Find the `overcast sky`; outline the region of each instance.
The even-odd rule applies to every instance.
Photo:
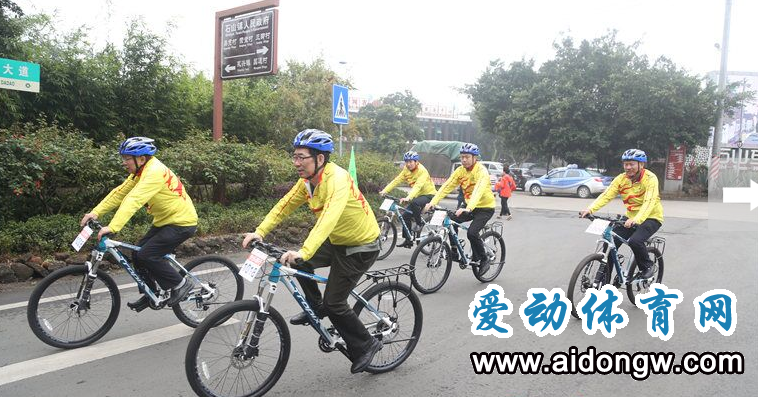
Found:
[[[465,97],[455,92],[454,88],[473,83],[493,59],[500,59],[508,63],[524,58],[534,58],[538,64],[555,56],[552,45],[563,33],[578,40],[598,38],[610,29],[618,29],[618,37],[627,44],[641,40],[639,52],[654,58],[666,56],[692,73],[701,75],[719,68],[720,54],[714,43],[721,43],[725,5],[725,0],[578,0],[467,1],[389,0],[377,1],[347,0],[280,0],[279,65],[288,60],[309,61],[320,56],[336,71],[351,78],[362,95],[377,98],[392,92],[408,89],[425,103],[456,104],[459,108],[469,106]],[[28,13],[56,13],[64,30],[83,24],[92,26],[92,37],[120,44],[129,19],[142,15],[152,31],[164,33],[170,21],[175,27],[171,34],[171,51],[211,77],[213,60],[214,13],[248,3],[237,0],[196,1],[192,0],[14,0]],[[758,0],[733,0],[729,55],[729,71],[758,71]]]

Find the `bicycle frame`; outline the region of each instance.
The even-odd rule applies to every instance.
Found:
[[[402,215],[404,212],[412,212],[406,208],[399,205],[394,197],[392,197],[393,202],[389,210],[386,211],[388,220],[391,222],[393,217],[397,217],[404,231],[403,236],[406,233],[411,236],[412,236],[414,241],[418,241],[422,240],[425,236],[422,237],[421,232],[417,235],[408,227]],[[422,218],[422,222],[425,222],[420,226],[425,227],[426,223]]]
[[[262,277],[259,285],[258,292],[252,299],[259,301],[261,313],[268,317],[270,304],[278,288],[277,287],[280,282],[284,285],[299,305],[308,316],[310,320],[310,324],[328,345],[332,349],[337,349],[347,355],[343,338],[335,338],[323,324],[320,319],[312,309],[294,281],[294,277],[303,277],[321,283],[326,283],[329,279],[317,275],[304,272],[283,265],[277,261],[274,261],[272,269],[267,278]],[[355,289],[351,291],[351,296],[363,304],[366,309],[373,315],[377,322],[382,322],[387,325],[387,330],[382,332],[383,337],[389,337],[397,326],[390,321],[388,317],[380,315],[379,311],[368,302]],[[266,318],[258,319],[256,313],[250,312],[245,320],[247,324],[251,324],[255,321],[252,334],[242,338],[242,340],[250,338],[248,345],[253,348],[257,348],[260,329],[255,330],[258,325],[262,326]],[[245,331],[250,331],[248,326]]]
[[[102,237],[93,251],[91,257],[92,260],[85,262],[88,272],[88,279],[87,283],[91,288],[92,283],[97,276],[97,270],[101,261],[106,253],[110,253],[135,281],[140,289],[151,299],[153,303],[157,306],[164,302],[166,298],[161,298],[158,293],[154,292],[140,276],[119,249],[121,247],[135,251],[141,251],[140,247],[110,239],[106,237]],[[209,291],[201,296],[203,300],[211,298],[217,292],[207,284],[203,282],[193,274],[187,271],[181,263],[176,260],[175,255],[168,254],[163,257],[176,268],[180,269],[180,274],[185,275],[189,275],[195,283],[195,285],[202,286],[204,291]],[[89,295],[89,289],[83,284],[78,294],[79,299],[86,298],[84,295]],[[198,301],[197,296],[192,295],[187,300]]]
[[[597,240],[598,245],[596,252],[603,254],[606,263],[612,262],[621,281],[622,285],[626,285],[629,280],[618,259],[618,250],[614,242],[614,238],[616,238],[624,244],[628,244],[628,240],[613,232],[613,223],[610,223],[603,232],[602,239]],[[628,263],[630,264],[632,260],[630,257]]]

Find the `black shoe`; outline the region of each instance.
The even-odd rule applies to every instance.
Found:
[[[654,271],[652,266],[650,266],[646,269],[641,271],[638,275],[638,279],[642,279],[643,280],[652,278],[653,276]]]
[[[290,324],[295,325],[309,325],[310,323],[310,318],[307,314],[306,312],[302,312],[298,314],[289,319]]]
[[[372,341],[370,346],[359,356],[354,360],[351,369],[352,374],[363,372],[370,364],[375,354],[382,349],[383,343],[372,336]]]
[[[145,309],[149,306],[149,300],[150,298],[146,295],[142,295],[139,299],[133,302],[128,302],[127,305],[130,309],[135,311],[136,312],[140,312]]]
[[[478,272],[480,276],[481,276],[487,273],[491,266],[490,265],[490,261],[488,258],[484,258],[486,259],[481,260],[479,266]]]
[[[185,282],[183,286],[176,289],[171,289],[171,295],[167,301],[166,300],[166,305],[170,307],[186,299],[194,286],[193,282],[185,278]]]
[[[409,239],[405,239],[402,243],[398,245],[398,247],[407,248],[412,248],[414,244],[413,245],[413,240]]]

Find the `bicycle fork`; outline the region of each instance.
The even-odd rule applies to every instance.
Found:
[[[95,281],[97,278],[97,271],[99,262],[103,259],[103,252],[96,251],[92,253],[91,261],[85,261],[85,264],[87,271],[81,282],[77,295],[76,300],[71,303],[69,307],[71,311],[80,314],[81,312],[89,310],[90,306],[91,291]]]

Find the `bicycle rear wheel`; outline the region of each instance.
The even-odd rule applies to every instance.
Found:
[[[380,229],[379,241],[380,245],[380,253],[376,260],[385,259],[391,253],[395,247],[397,242],[397,230],[395,225],[386,218],[384,218],[377,221]]]
[[[380,316],[388,318],[391,324],[390,326],[383,322],[377,320],[372,311],[364,306],[363,302],[359,301],[354,305],[353,309],[369,332],[385,345],[375,356],[366,371],[372,373],[381,373],[393,370],[408,358],[416,346],[420,337],[423,319],[422,306],[417,296],[409,286],[395,281],[385,281],[372,287],[362,295],[369,305],[377,310]]]
[[[273,387],[284,372],[290,353],[290,336],[285,320],[274,307],[269,307],[269,314],[263,323],[257,347],[253,348],[248,345],[251,336],[255,330],[256,319],[260,307],[257,300],[242,300],[225,305],[210,314],[195,330],[188,345],[185,357],[185,373],[192,388],[198,396],[216,397],[223,396],[261,396]]]
[[[485,250],[490,260],[490,267],[485,274],[479,274],[479,267],[471,267],[475,278],[481,282],[489,282],[495,279],[501,272],[504,266],[506,258],[506,248],[505,243],[501,235],[494,231],[489,231],[482,234],[481,237]]]
[[[662,281],[664,270],[664,263],[662,255],[655,247],[647,247],[648,254],[653,256],[653,275],[651,279],[642,281],[636,279],[637,275],[638,263],[636,258],[630,266],[629,273],[629,283],[627,286],[627,295],[632,305],[636,305],[636,295],[643,294],[649,292],[650,286],[654,283],[659,283]]]
[[[431,236],[420,243],[413,252],[410,263],[413,270],[410,275],[412,284],[417,290],[425,294],[436,292],[442,287],[449,277],[452,266],[451,254],[449,245],[444,242],[442,236]]]
[[[117,285],[111,277],[102,270],[97,270],[97,276],[89,288],[90,298],[83,302],[77,301],[77,295],[87,279],[88,270],[84,265],[64,267],[48,275],[37,285],[30,296],[27,308],[27,319],[33,333],[42,341],[51,346],[68,349],[86,346],[103,337],[113,326],[118,316],[120,307],[120,296]]]
[[[584,297],[587,290],[594,287],[600,288],[605,284],[609,284],[611,272],[607,265],[602,260],[604,256],[598,253],[593,253],[582,259],[575,269],[570,279],[567,295],[572,304],[571,315],[580,320],[577,310],[577,306]],[[597,273],[601,265],[605,267],[604,274],[600,277],[603,279],[600,285],[595,284]]]
[[[224,257],[215,255],[209,255],[194,259],[186,264],[185,269],[190,272],[211,288],[215,289],[215,294],[204,299],[203,295],[210,294],[208,290],[201,285],[196,285],[189,295],[189,299],[174,305],[172,309],[179,320],[190,327],[196,327],[211,313],[225,304],[242,299],[244,291],[244,284],[237,267],[232,261]]]

